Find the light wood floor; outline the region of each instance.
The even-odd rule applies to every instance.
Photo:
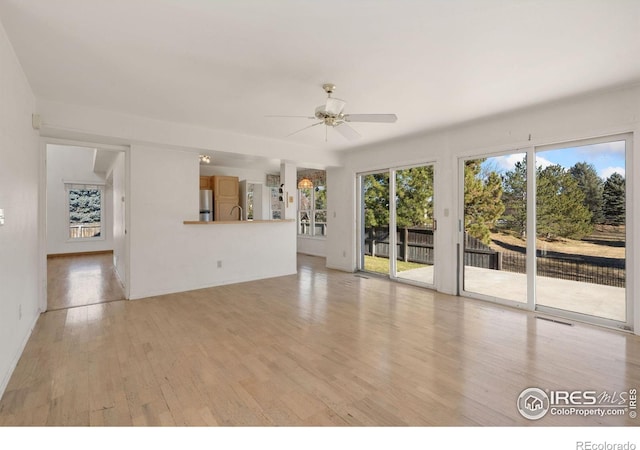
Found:
[[[523,388],[623,391],[640,386],[640,338],[632,335],[579,324],[569,326],[536,319],[534,314],[436,293],[382,279],[326,270],[322,258],[300,256],[297,275],[132,301],[120,301],[48,312],[41,316],[0,403],[0,425],[338,425],[375,426],[408,425],[431,426],[458,425],[638,425],[637,419],[610,417],[547,416],[534,423],[519,416],[515,402]]]
[[[123,289],[115,274],[113,266],[113,253],[108,253],[50,257],[47,261],[47,303],[49,311],[71,307],[82,306],[125,299]]]

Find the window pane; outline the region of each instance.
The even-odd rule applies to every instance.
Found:
[[[315,209],[321,210],[326,209],[326,190],[325,186],[319,186],[315,188]]]
[[[314,182],[312,183],[310,188],[298,188],[298,234],[310,236],[326,236],[326,188],[323,180],[314,178]]]
[[[299,199],[298,210],[302,211],[303,210],[310,210],[312,207],[312,193],[311,189],[299,189],[298,191],[299,195]]]
[[[79,239],[100,237],[101,231],[101,203],[102,189],[81,189],[75,188],[69,190],[69,237],[72,239]]]
[[[389,171],[361,176],[362,189],[363,213],[361,228],[362,234],[361,251],[361,269],[366,271],[389,274]]]
[[[315,230],[314,235],[319,236],[326,236],[326,211],[315,211],[314,218],[315,216]]]
[[[431,285],[434,284],[434,232],[434,224],[433,205],[434,187],[433,183],[434,169],[432,165],[427,165],[398,170],[395,175],[396,195],[396,271],[394,275],[398,278]]]
[[[311,235],[312,233],[311,227],[310,212],[308,211],[299,211],[298,230],[298,234],[305,235]]]
[[[313,191],[307,188],[308,189],[298,189],[298,235],[312,235],[311,220],[312,196]]]
[[[537,197],[536,202],[537,251],[536,302],[540,305],[625,322],[626,318],[625,265],[625,223],[625,140],[537,152],[536,157]]]
[[[526,154],[518,153],[501,156],[476,159],[465,161],[464,174],[464,268],[463,287],[465,291],[521,303],[527,303],[526,250],[526,203],[527,199],[526,164]]]

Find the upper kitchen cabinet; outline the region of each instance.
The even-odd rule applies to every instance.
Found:
[[[213,177],[205,176],[200,176],[200,190],[210,190],[211,188],[211,178]]]
[[[213,176],[211,178],[212,188],[214,192],[214,196],[218,198],[234,198],[237,200],[239,196],[239,178],[231,176]]]

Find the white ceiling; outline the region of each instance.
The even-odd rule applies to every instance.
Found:
[[[330,149],[346,149],[587,92],[640,81],[640,0],[322,0],[217,0],[0,0],[0,17],[34,91],[38,98],[128,113],[151,118],[198,125]],[[330,129],[327,143],[321,126],[287,137],[289,133],[314,122],[306,119],[266,118],[271,114],[310,116],[325,97],[321,87],[326,81],[337,84],[336,97],[347,100],[346,113],[397,113],[399,120],[394,124],[352,124],[365,137],[352,143]]]

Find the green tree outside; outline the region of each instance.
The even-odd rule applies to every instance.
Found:
[[[585,196],[574,177],[560,165],[553,165],[537,169],[537,197],[536,201],[537,215],[537,235],[549,239],[561,237],[576,239],[580,239],[593,231],[591,213],[585,205]]]
[[[389,222],[389,172],[370,174],[363,177],[364,203],[365,208],[364,215],[365,228],[373,227],[388,226]]]
[[[101,191],[98,189],[71,189],[69,192],[69,213],[70,223],[96,223],[101,221]]]
[[[591,224],[597,224],[602,223],[604,219],[603,212],[603,181],[599,176],[594,166],[585,162],[578,162],[568,170],[577,182],[579,187],[584,194],[584,205],[588,208],[591,213]]]
[[[604,220],[606,224],[615,225],[621,225],[625,223],[626,203],[626,186],[625,178],[621,175],[617,173],[613,173],[604,183],[603,192],[603,210]]]
[[[396,171],[396,223],[399,228],[429,225],[433,220],[433,166],[420,166]],[[365,213],[365,227],[378,226],[387,226],[389,222],[389,173],[372,174],[363,176]]]
[[[397,215],[396,222],[397,227],[402,228],[428,225],[433,223],[433,166],[429,165],[400,170],[396,171],[396,211]]]
[[[503,190],[501,177],[494,171],[483,177],[481,164],[485,159],[465,160],[464,179],[464,201],[465,205],[464,214],[466,232],[486,244],[490,244],[490,238],[491,229],[495,227],[497,221],[502,215],[505,209],[502,199]]]
[[[526,237],[526,226],[527,218],[526,214],[527,190],[526,163],[526,155],[523,160],[516,163],[513,170],[505,172],[503,180],[503,202],[505,206],[505,212],[502,218],[505,224],[505,228],[513,231],[522,238]]]

